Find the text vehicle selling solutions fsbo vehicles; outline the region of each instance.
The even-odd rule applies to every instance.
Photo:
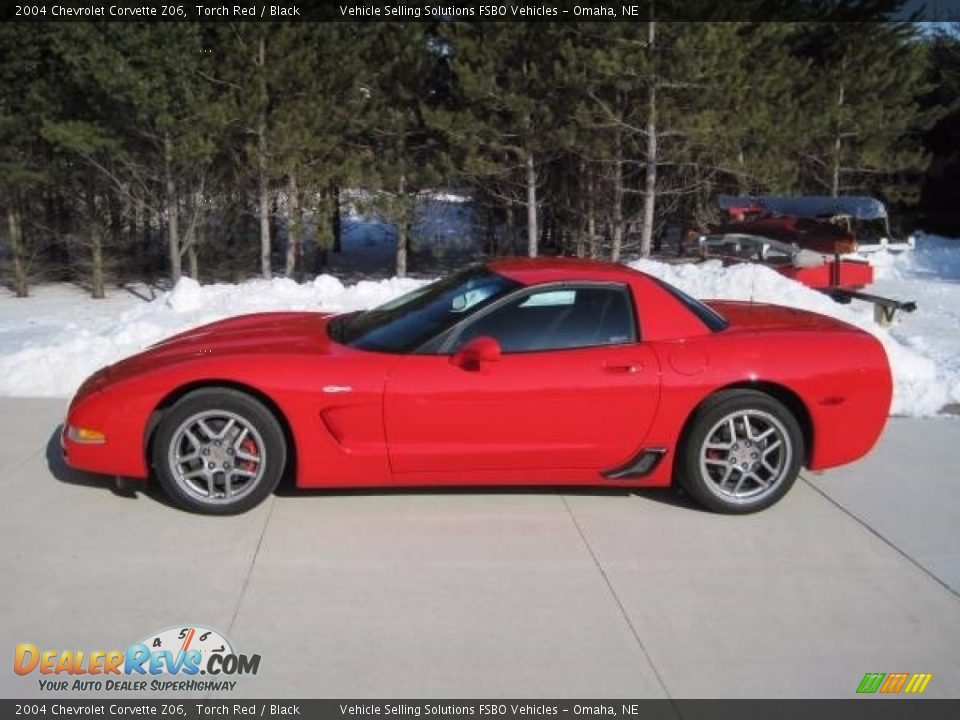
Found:
[[[771,506],[789,490],[802,466],[820,470],[858,459],[870,450],[886,424],[893,384],[884,348],[873,336],[843,322],[801,310],[743,302],[700,302],[649,276],[620,265],[573,259],[506,259],[467,269],[369,311],[334,315],[311,312],[267,313],[228,318],[175,336],[92,375],[73,397],[61,438],[68,464],[77,469],[142,480],[154,475],[173,502],[192,511],[226,514],[250,509],[270,494],[286,472],[299,488],[472,485],[576,485],[653,488],[679,482],[697,501],[717,512],[745,513]]]

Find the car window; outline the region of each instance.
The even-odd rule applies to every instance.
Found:
[[[636,341],[636,330],[628,289],[619,287],[563,287],[531,292],[487,312],[468,324],[458,333],[448,349],[454,351],[473,338],[480,336],[492,336],[499,342],[504,353],[511,353],[612,345]]]
[[[407,294],[371,310],[338,317],[330,324],[328,331],[333,340],[356,348],[373,351],[402,353],[411,351],[485,306],[508,294],[519,287],[519,283],[480,267],[475,267],[439,281],[418,288]]]
[[[569,306],[574,304],[576,300],[576,290],[558,290],[545,292],[535,293],[529,296],[518,306],[522,308],[535,307],[560,306]]]
[[[705,304],[697,300],[675,287],[655,277],[650,278],[693,313],[713,332],[718,332],[727,328],[729,324],[727,320],[714,310]]]

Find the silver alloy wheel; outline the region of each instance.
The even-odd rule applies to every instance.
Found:
[[[185,420],[175,431],[168,452],[169,469],[178,486],[191,496],[205,503],[221,504],[235,501],[251,492],[263,477],[267,460],[265,444],[259,432],[248,420],[233,412],[214,409],[198,413]]]
[[[710,429],[700,449],[700,470],[708,489],[723,500],[735,503],[753,503],[772,493],[784,481],[792,463],[793,446],[786,428],[773,414],[759,410],[739,410],[725,416]]]

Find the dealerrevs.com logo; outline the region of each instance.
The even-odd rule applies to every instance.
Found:
[[[245,655],[235,652],[232,643],[222,634],[206,627],[185,625],[166,629],[150,635],[124,650],[101,650],[43,649],[32,643],[21,643],[15,647],[13,669],[16,674],[22,676],[38,675],[39,689],[46,691],[184,691],[233,691],[238,681],[229,678],[242,675],[257,675],[262,657],[258,654]]]

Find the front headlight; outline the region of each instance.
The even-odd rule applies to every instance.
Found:
[[[106,443],[106,437],[103,432],[90,428],[69,425],[67,431],[67,437],[72,441],[81,444],[102,444]]]

